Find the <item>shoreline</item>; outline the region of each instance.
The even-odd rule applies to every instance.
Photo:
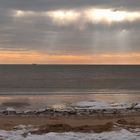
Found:
[[[124,139],[122,133],[128,138],[130,134],[133,139],[139,140],[140,128],[140,102],[127,102],[129,103],[122,102],[108,103],[108,102],[92,100],[84,100],[79,102],[75,102],[67,105],[54,103],[56,104],[50,106],[42,107],[37,109],[35,108],[24,108],[24,110],[20,110],[17,106],[21,108],[24,105],[26,105],[25,102],[20,103],[14,102],[9,102],[2,104],[6,107],[0,110],[0,137],[3,140],[7,138],[13,138],[17,137],[17,139],[24,139],[32,137],[32,139],[37,138],[41,140],[41,137],[44,137],[43,140],[48,138],[51,134],[53,138],[59,136],[63,138],[65,134],[69,137],[78,137],[80,140],[80,135],[87,136],[91,138],[95,135],[100,138],[106,139],[106,134],[110,140],[110,136],[114,135],[114,136],[119,134],[120,139]],[[119,139],[114,139],[117,140]]]
[[[52,132],[80,132],[85,133],[96,132],[98,133],[103,132],[110,131],[110,132],[117,128],[118,129],[124,129],[128,130],[132,128],[135,129],[140,129],[140,104],[139,102],[129,103],[112,103],[110,104],[106,102],[92,101],[80,101],[82,102],[77,102],[72,104],[68,106],[60,106],[58,105],[50,107],[42,108],[35,110],[17,110],[15,108],[11,107],[11,103],[7,104],[6,105],[10,106],[2,110],[0,110],[0,130],[13,131],[20,126],[24,126],[28,128],[28,126],[32,126],[33,128],[30,133],[37,134],[42,134]],[[14,103],[14,105],[18,105],[16,104]],[[34,128],[36,129],[34,132]]]

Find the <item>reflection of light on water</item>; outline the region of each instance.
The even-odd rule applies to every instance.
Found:
[[[6,101],[11,100],[11,96],[7,97],[9,96],[4,97],[6,96],[0,96],[0,101],[1,103]]]
[[[18,102],[19,104],[19,100],[21,103],[21,101],[27,103],[27,100],[30,105],[31,106],[24,107],[23,110],[26,109],[30,108],[33,109],[44,108],[51,107],[55,109],[63,109],[68,108],[66,107],[72,103],[73,103],[81,101],[92,101],[90,100],[99,101],[104,101],[108,103],[118,103],[122,102],[125,103],[140,102],[140,94],[133,94],[133,91],[132,93],[126,94],[92,94],[73,95],[45,95],[31,96],[33,95],[27,96],[0,96],[0,108],[2,107],[2,103],[11,102]],[[119,92],[121,93],[123,91]]]
[[[66,108],[66,105],[64,104],[55,104],[51,106],[52,108],[57,109],[62,109]]]
[[[129,102],[127,103],[135,102],[139,102],[140,100],[140,95],[138,94],[93,94],[95,95],[91,95],[90,94],[89,99],[94,99],[98,101],[113,102],[117,103],[124,102]]]

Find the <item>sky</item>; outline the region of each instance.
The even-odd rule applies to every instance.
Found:
[[[45,64],[140,64],[140,0],[0,0],[0,64],[30,64],[34,63]]]

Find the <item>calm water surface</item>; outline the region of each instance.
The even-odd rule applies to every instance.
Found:
[[[27,102],[33,106],[37,107],[56,104],[68,104],[74,102],[85,100],[103,100],[109,102],[135,102],[140,101],[140,66],[138,65],[78,65],[0,65],[0,103],[1,107],[5,102],[13,103],[18,102]]]

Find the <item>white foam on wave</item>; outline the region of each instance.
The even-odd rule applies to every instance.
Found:
[[[105,102],[91,101],[80,101],[82,102],[78,102],[71,105],[74,107],[85,108],[92,108],[90,107],[98,109],[108,108],[109,106],[109,104]]]
[[[45,107],[47,108],[31,109],[26,109],[23,111],[18,110],[12,107],[8,107],[4,110],[0,110],[0,114],[3,115],[7,110],[7,114],[28,114],[41,113],[49,111],[51,108],[54,112],[57,111],[62,112],[69,111],[67,112],[74,111],[78,111],[76,112],[83,110],[93,110],[104,111],[104,109],[107,113],[109,111],[111,113],[116,110],[118,111],[122,111],[122,113],[131,112],[135,111],[140,112],[140,103],[138,102],[129,103],[129,102],[112,103],[101,101],[93,101],[95,100],[91,101],[86,100],[84,101],[77,102],[70,104],[55,104],[51,106]]]
[[[99,101],[80,101],[82,102],[73,103],[71,106],[75,108],[82,108],[80,109],[85,108],[89,109],[87,108],[92,109],[123,109],[131,107],[132,104],[126,103],[111,103],[113,104],[105,102],[101,101],[103,102]]]

